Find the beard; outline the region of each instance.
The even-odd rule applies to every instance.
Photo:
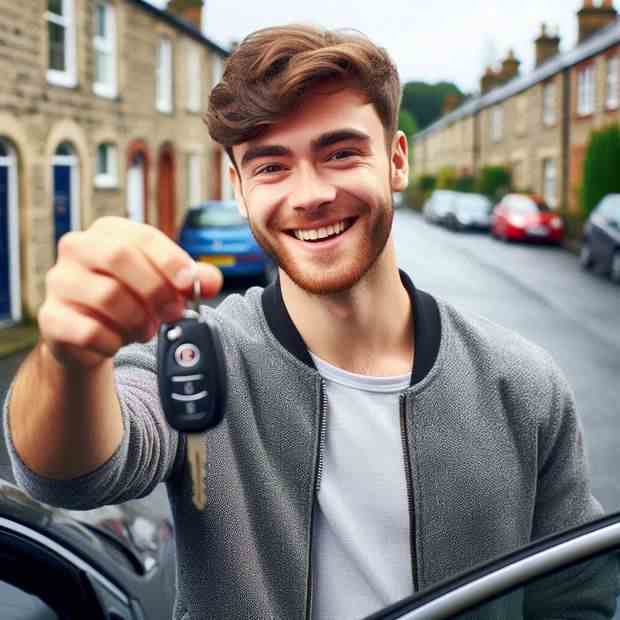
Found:
[[[345,292],[354,287],[374,265],[382,253],[390,236],[394,214],[391,203],[389,207],[368,211],[365,216],[359,216],[353,225],[354,231],[346,231],[342,234],[352,234],[357,237],[355,251],[345,254],[341,252],[337,261],[329,260],[320,261],[298,256],[291,249],[291,243],[281,243],[275,235],[270,235],[256,225],[248,212],[248,223],[257,242],[272,259],[277,266],[284,271],[297,286],[309,294],[320,296]],[[361,225],[368,228],[360,229]]]

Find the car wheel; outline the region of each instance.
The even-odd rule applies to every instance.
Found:
[[[588,269],[592,268],[593,264],[592,251],[590,245],[584,241],[581,247],[579,258],[580,265],[584,269]]]
[[[611,263],[610,275],[613,282],[620,284],[620,250],[616,250],[613,255]]]

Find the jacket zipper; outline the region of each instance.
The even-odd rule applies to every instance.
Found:
[[[415,510],[413,498],[413,484],[411,462],[411,458],[407,436],[407,424],[405,404],[405,395],[401,394],[399,398],[400,402],[400,421],[401,435],[407,491],[409,519],[410,539],[411,566],[414,590],[415,593],[419,592],[419,582],[417,570],[416,520]]]
[[[312,546],[314,509],[321,482],[324,463],[323,462],[324,448],[326,436],[327,402],[325,395],[325,387],[324,380],[321,378],[320,388],[319,436],[318,453],[315,457],[315,467],[313,485],[313,492],[311,500],[310,521],[307,558],[306,610],[305,615],[306,620],[310,620],[312,611]]]

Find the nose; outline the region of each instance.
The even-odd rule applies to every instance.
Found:
[[[311,164],[304,165],[302,164],[297,171],[294,178],[294,186],[289,195],[289,202],[293,209],[298,210],[313,210],[323,205],[334,202],[336,197],[336,187],[317,172],[315,168]]]

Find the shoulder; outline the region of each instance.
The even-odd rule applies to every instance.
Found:
[[[448,357],[454,357],[480,370],[487,378],[491,378],[503,385],[522,391],[538,390],[551,396],[558,388],[567,389],[567,382],[557,363],[549,352],[539,345],[527,339],[515,331],[474,313],[463,311],[442,300],[437,300],[442,324],[442,335],[448,347]]]

